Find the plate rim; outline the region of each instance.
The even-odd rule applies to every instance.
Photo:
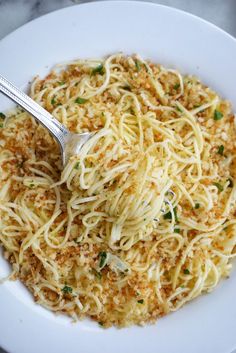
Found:
[[[178,12],[184,14],[204,23],[209,26],[225,34],[228,38],[232,40],[236,43],[236,35],[235,37],[224,29],[220,27],[212,22],[205,19],[199,16],[185,10],[172,6],[156,3],[150,1],[140,0],[108,0],[110,1],[104,0],[92,0],[92,1],[81,3],[77,3],[58,9],[49,12],[41,15],[33,19],[18,27],[12,31],[2,38],[1,37],[0,42],[7,40],[12,36],[18,31],[26,27],[32,23],[47,17],[53,14],[53,15],[57,13],[65,11],[72,7],[88,7],[100,4],[115,3],[115,4],[120,3],[140,4],[154,7],[165,8],[169,10]]]
[[[69,11],[69,9],[75,7],[73,6],[79,7],[77,6],[84,7],[93,7],[96,3],[96,6],[104,5],[104,4],[109,6],[113,3],[120,4],[128,4],[141,6],[143,5],[151,7],[155,7],[164,8],[169,10],[173,12],[180,13],[184,14],[186,16],[191,17],[200,22],[220,32],[226,36],[231,40],[233,40],[234,45],[236,45],[236,38],[223,29],[212,23],[200,17],[186,11],[169,6],[161,4],[152,3],[152,2],[141,1],[123,0],[125,1],[117,0],[113,0],[107,1],[101,0],[103,1],[94,1],[86,3],[73,5],[56,10],[33,19],[25,24],[19,27],[1,39],[0,43],[7,41],[13,37],[17,33],[32,25],[32,23],[39,22],[43,19],[48,17],[53,16],[60,12]],[[6,346],[1,342],[1,344],[4,349],[8,350],[10,348]]]

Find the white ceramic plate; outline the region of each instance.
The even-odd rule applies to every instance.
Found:
[[[0,72],[19,86],[24,87],[34,74],[45,75],[55,63],[78,57],[97,57],[120,51],[130,54],[139,53],[146,58],[178,69],[183,72],[195,74],[207,84],[232,101],[236,108],[235,80],[236,76],[236,41],[220,29],[196,17],[174,9],[149,3],[108,1],[70,7],[44,16],[20,28],[0,42]],[[230,353],[236,346],[236,307],[235,303],[236,283],[236,271],[233,271],[231,278],[222,282],[214,292],[195,300],[180,310],[158,321],[156,325],[142,327],[134,327],[118,330],[114,328],[104,330],[88,320],[74,324],[67,318],[55,315],[35,304],[28,292],[20,283],[6,283],[0,286],[0,345],[12,353],[93,353],[173,353],[177,352],[186,353]],[[0,277],[6,273],[7,265],[0,254]],[[11,104],[0,95],[0,110],[6,109]]]

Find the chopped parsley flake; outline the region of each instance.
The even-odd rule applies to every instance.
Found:
[[[76,97],[75,103],[79,104],[83,104],[87,102],[87,99],[82,98],[78,97],[77,99]]]
[[[0,118],[5,119],[6,118],[5,113],[4,115],[1,111],[0,114]]]
[[[51,101],[51,104],[54,105],[56,104],[56,100],[54,96]]]
[[[72,288],[69,286],[65,285],[62,290],[65,294],[72,293]]]
[[[80,162],[77,162],[74,167],[74,169],[78,170],[80,165]]]
[[[188,269],[184,269],[183,273],[184,271],[184,275],[185,273],[186,275],[190,274],[190,271]]]
[[[199,209],[200,208],[200,204],[198,203],[195,204],[195,209]]]
[[[214,185],[218,188],[219,192],[222,192],[223,191],[223,187],[220,183],[216,182],[212,184]]]
[[[180,233],[180,229],[179,228],[175,228],[174,231],[174,233]]]
[[[0,128],[3,128],[3,123],[0,123]]]
[[[176,84],[175,84],[173,88],[176,90],[180,88],[180,84],[178,83]]]
[[[223,117],[223,115],[220,111],[216,110],[214,112],[214,120],[216,120],[217,121],[222,119]]]
[[[54,105],[56,102],[55,98],[53,97],[51,100],[51,104]]]
[[[124,90],[131,91],[131,88],[128,84],[122,87]]]
[[[230,182],[229,183],[228,187],[232,188],[234,185],[233,180],[229,178],[226,180]]]
[[[103,251],[99,253],[99,260],[100,258],[99,263],[99,267],[102,268],[104,267],[106,261],[107,255],[107,253]]]
[[[172,215],[170,211],[168,213],[164,214],[164,219],[172,219]]]
[[[92,269],[92,271],[96,278],[97,277],[100,281],[102,277],[101,273],[100,273],[94,269]]]
[[[219,154],[222,156],[223,156],[224,148],[224,146],[222,145],[220,145],[217,152]]]
[[[145,302],[143,301],[145,300],[141,299],[137,301],[139,304],[143,304]]]
[[[135,66],[138,72],[139,70],[140,72],[141,67],[140,62],[137,60],[135,60]]]
[[[135,115],[135,112],[133,108],[131,108],[127,111],[132,115]]]
[[[164,219],[172,219],[172,215],[170,211],[168,213],[164,214]],[[177,221],[178,223],[177,211],[177,207],[174,207],[173,211],[174,213],[176,223]]]
[[[176,107],[177,111],[181,112],[182,114],[182,110],[177,106]]]
[[[147,65],[145,63],[144,66],[147,73],[149,72],[149,69]]]
[[[103,75],[104,73],[104,69],[103,64],[100,64],[92,70],[92,75],[94,75],[98,73],[99,74]]]

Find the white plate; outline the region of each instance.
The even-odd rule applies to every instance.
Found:
[[[99,2],[70,7],[42,17],[22,27],[0,42],[0,72],[22,88],[36,74],[45,75],[54,63],[78,57],[97,57],[120,51],[127,53],[139,53],[145,57],[188,73],[196,74],[207,84],[232,101],[236,108],[235,82],[236,74],[236,40],[216,27],[196,17],[168,7],[138,2],[112,2]],[[231,278],[222,282],[214,292],[195,300],[180,310],[158,321],[156,325],[118,330],[114,328],[104,330],[88,320],[74,324],[68,319],[61,316],[56,316],[35,304],[26,289],[20,283],[6,283],[0,286],[0,345],[12,353],[40,353],[44,352],[59,353],[156,353],[171,353],[175,352],[188,353],[202,352],[229,353],[236,347],[236,307],[235,303],[236,283],[236,271],[233,271]],[[0,277],[6,271],[7,265],[0,255]],[[9,106],[9,102],[0,96],[0,111]]]

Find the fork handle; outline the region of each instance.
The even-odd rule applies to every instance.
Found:
[[[2,76],[0,74],[0,91],[20,106],[29,113],[39,122],[47,128],[56,139],[59,142],[61,150],[63,151],[65,147],[65,138],[68,136],[69,132],[63,125],[48,112],[42,107],[34,101],[27,95]]]

